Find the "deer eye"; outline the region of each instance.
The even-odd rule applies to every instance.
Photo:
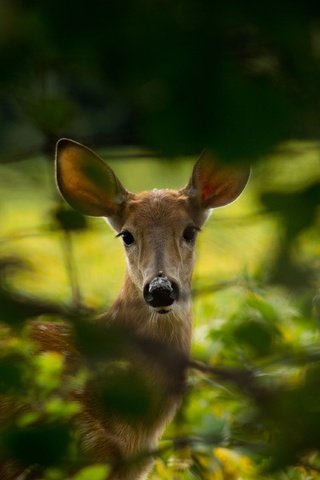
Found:
[[[199,230],[200,229],[192,225],[188,226],[187,226],[183,232],[183,239],[189,244],[190,244],[194,243],[197,233]]]
[[[125,230],[121,232],[116,236],[121,236],[125,245],[128,246],[134,243],[135,240],[132,234],[127,230]]]

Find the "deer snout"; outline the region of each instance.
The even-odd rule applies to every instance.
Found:
[[[168,279],[168,277],[164,276],[162,272],[159,272],[159,275],[151,280],[151,281],[144,286],[143,293],[144,298],[147,304],[155,308],[162,308],[167,307],[171,305],[178,299],[179,295],[179,290],[178,286],[175,282]]]

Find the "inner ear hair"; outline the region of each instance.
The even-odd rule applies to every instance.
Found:
[[[71,206],[85,215],[94,216],[112,216],[116,215],[120,205],[126,201],[128,193],[112,170],[98,155],[88,148],[79,143],[69,139],[62,139],[57,143],[56,150],[56,178],[58,187],[60,192],[63,197]]]
[[[226,165],[217,161],[211,153],[207,151],[203,151],[195,165],[189,182],[186,188],[190,197],[197,200],[201,207],[207,209],[220,207],[228,204],[234,201],[241,193],[247,184],[250,174],[250,167],[246,166],[241,167],[232,165]]]

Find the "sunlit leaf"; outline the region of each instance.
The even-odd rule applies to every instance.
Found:
[[[106,480],[109,470],[109,468],[105,465],[96,464],[96,465],[89,466],[84,468],[73,477],[73,480]]]
[[[48,391],[52,390],[60,385],[62,380],[61,376],[64,368],[64,355],[57,352],[46,352],[38,355],[34,360],[36,368],[35,375],[35,381],[38,385],[42,387]]]

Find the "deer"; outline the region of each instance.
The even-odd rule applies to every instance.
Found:
[[[160,350],[162,360],[156,356],[150,359],[143,349],[139,353],[137,345],[126,352],[126,360],[145,377],[154,390],[151,413],[139,417],[137,421],[131,421],[118,415],[97,411],[95,400],[86,392],[78,398],[83,407],[78,420],[83,440],[83,448],[98,461],[111,465],[109,480],[142,480],[147,478],[154,461],[151,455],[142,455],[155,450],[167,424],[172,420],[181,402],[186,382],[186,368],[175,369],[175,358],[189,359],[190,355],[192,332],[192,275],[194,266],[196,237],[208,219],[212,209],[224,206],[234,201],[246,187],[250,173],[249,167],[227,166],[216,161],[210,152],[204,151],[194,165],[189,182],[182,189],[156,189],[135,194],[127,190],[110,167],[91,149],[71,139],[63,138],[57,142],[55,165],[57,187],[64,200],[74,209],[86,216],[104,218],[122,241],[127,265],[124,281],[118,297],[106,313],[99,316],[99,324],[108,327],[114,326],[128,328],[134,338],[147,339],[149,347]],[[73,351],[72,338],[62,327],[39,323],[34,325],[32,338],[45,350]],[[170,357],[170,351],[176,352],[178,357]]]

